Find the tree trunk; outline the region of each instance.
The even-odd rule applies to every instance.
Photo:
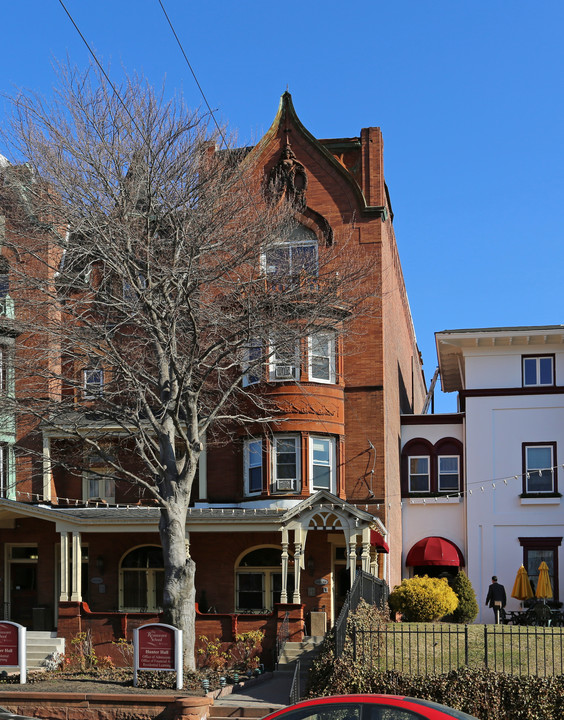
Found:
[[[169,624],[183,631],[183,657],[184,667],[190,670],[195,670],[195,563],[189,555],[185,532],[186,518],[186,508],[182,504],[162,509],[159,526],[165,569],[164,594],[163,598],[164,622]]]

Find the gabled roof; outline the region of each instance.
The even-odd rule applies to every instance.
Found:
[[[278,137],[285,137],[288,141],[288,131],[290,127],[307,141],[343,179],[350,187],[361,209],[365,211],[383,213],[385,208],[368,206],[363,193],[358,183],[348,170],[342,165],[325,146],[333,142],[326,139],[322,142],[317,139],[307,130],[298,117],[293,104],[291,95],[287,90],[281,97],[278,110],[272,125],[259,142],[244,158],[243,164],[252,164],[268,146],[272,142]],[[359,144],[359,139],[339,139],[334,142],[341,143]]]

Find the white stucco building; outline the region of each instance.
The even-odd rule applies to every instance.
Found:
[[[483,604],[492,575],[496,574],[507,589],[508,609],[519,609],[520,602],[509,597],[518,568],[524,564],[534,585],[541,561],[548,562],[555,600],[560,602],[563,589],[558,569],[564,530],[564,512],[559,484],[564,478],[564,326],[468,329],[437,332],[436,341],[442,387],[445,392],[458,392],[459,414],[402,416],[403,576],[424,572],[434,573],[465,566],[480,605],[479,622],[492,622],[493,614]]]

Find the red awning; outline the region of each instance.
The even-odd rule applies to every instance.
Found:
[[[378,531],[371,529],[370,532],[370,542],[373,547],[377,548],[378,552],[382,552],[389,553],[389,546],[385,541],[382,536]]]
[[[406,566],[464,566],[465,564],[463,555],[457,546],[453,542],[441,537],[427,537],[417,542],[410,550],[406,559]]]

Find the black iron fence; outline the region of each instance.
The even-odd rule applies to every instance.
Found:
[[[354,582],[350,590],[347,594],[346,599],[335,623],[335,645],[336,655],[340,656],[343,650],[346,638],[347,620],[349,613],[356,610],[361,599],[365,600],[369,604],[376,605],[382,610],[386,609],[389,590],[385,581],[378,578],[363,571],[358,571]]]
[[[352,647],[353,657],[376,670],[392,670],[415,675],[443,673],[465,666],[484,667],[509,674],[547,676],[564,674],[564,627],[528,627],[496,625],[479,625],[463,626],[447,624],[415,624],[401,623],[389,625],[382,629],[352,629]]]

